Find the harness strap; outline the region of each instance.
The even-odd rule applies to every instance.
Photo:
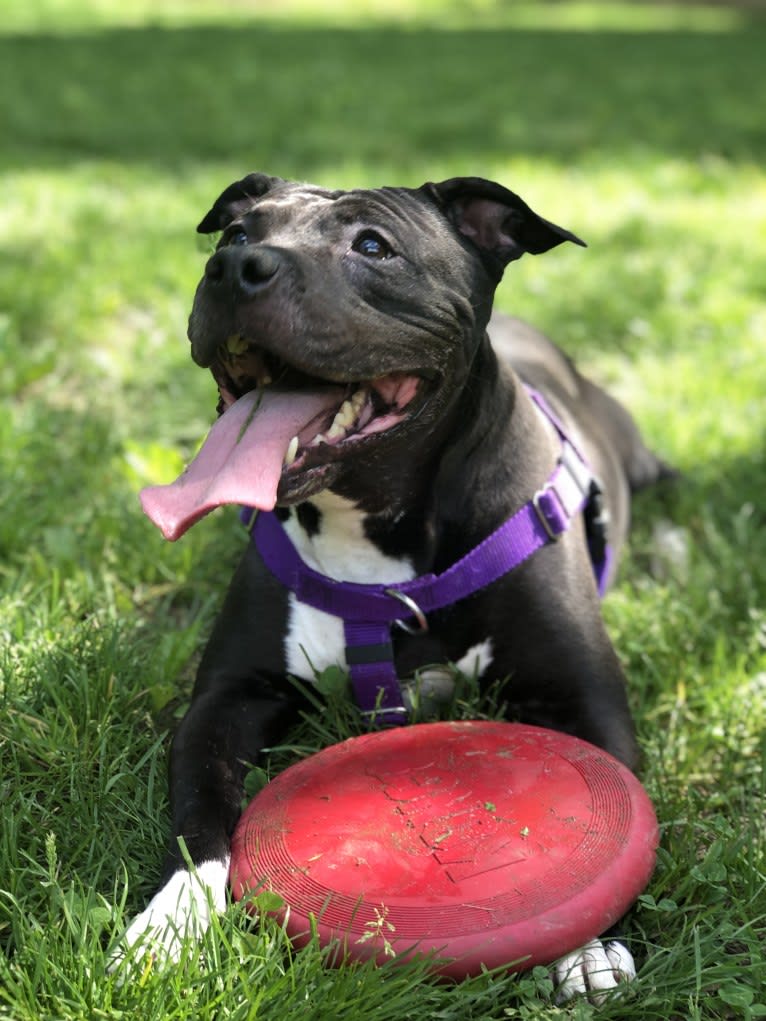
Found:
[[[253,511],[246,507],[241,514],[267,568],[294,594],[297,600],[343,620],[348,664],[356,700],[362,713],[374,718],[376,725],[394,725],[406,722],[407,711],[394,666],[390,628],[395,623],[409,631],[427,630],[426,614],[452,604],[488,586],[518,566],[540,548],[557,540],[600,488],[589,467],[542,396],[530,389],[530,396],[555,427],[562,441],[562,451],[551,477],[530,501],[460,560],[439,575],[428,574],[394,585],[353,583],[335,580],[306,565],[273,512],[259,512],[253,525]],[[601,595],[606,582],[608,557],[594,566]]]

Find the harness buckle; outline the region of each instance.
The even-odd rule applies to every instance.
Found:
[[[609,539],[610,515],[603,499],[603,488],[599,480],[595,476],[592,480],[588,498],[584,511],[586,533],[592,558],[597,564],[605,560]]]
[[[568,440],[564,440],[560,457],[559,464],[566,470],[585,500],[590,494],[592,484],[595,480],[592,472],[589,466],[578,453],[576,449]]]
[[[397,626],[402,630],[409,634],[414,635],[428,632],[429,628],[427,619],[424,612],[416,602],[412,598],[402,591],[392,588],[384,589],[385,594],[390,596],[400,601],[410,612],[415,618],[418,624],[417,628],[400,619],[393,620],[393,624]]]
[[[556,471],[543,487],[535,493],[531,501],[535,512],[548,538],[553,542],[557,541],[561,533],[566,530],[572,517],[586,505],[591,493],[591,488],[594,478],[588,465],[582,459],[573,445],[569,441],[564,440]]]
[[[554,531],[546,514],[541,505],[542,500],[548,498],[552,492],[558,500],[558,495],[552,482],[548,482],[544,487],[536,492],[532,498],[532,505],[542,526],[548,537],[553,542],[558,541],[560,531]]]

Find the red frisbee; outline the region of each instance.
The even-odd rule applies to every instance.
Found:
[[[551,962],[591,940],[617,921],[647,884],[653,867],[658,837],[656,817],[644,789],[628,769],[604,751],[569,735],[521,724],[477,721],[423,724],[369,734],[332,746],[289,768],[266,786],[248,806],[234,835],[230,878],[235,899],[266,888],[280,896],[285,904],[277,913],[296,945],[306,944],[313,927],[323,945],[338,943],[342,957],[384,960],[392,951],[405,958],[415,953],[433,954],[438,972],[458,979],[498,965],[520,970]]]

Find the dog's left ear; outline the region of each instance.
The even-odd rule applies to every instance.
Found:
[[[212,233],[223,229],[240,216],[252,205],[253,201],[274,188],[286,183],[283,179],[260,173],[252,173],[232,184],[222,193],[197,227],[198,233]]]
[[[517,195],[499,184],[485,179],[469,177],[465,178],[453,178],[438,184],[428,182],[421,190],[439,206],[455,228],[501,268],[526,253],[541,254],[565,241],[573,242],[584,247],[586,243],[572,233],[540,217]]]

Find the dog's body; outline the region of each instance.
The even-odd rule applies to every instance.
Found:
[[[194,360],[213,369],[222,396],[223,422],[245,415],[232,447],[263,450],[282,426],[283,402],[317,401],[296,417],[295,434],[268,479],[234,493],[233,468],[199,499],[194,468],[179,483],[191,501],[152,490],[144,505],[172,539],[216,502],[241,502],[274,511],[305,563],[333,579],[396,585],[423,574],[442,572],[470,551],[544,486],[561,454],[561,437],[531,399],[523,381],[542,393],[603,484],[611,547],[618,548],[627,531],[630,493],[665,474],[664,466],[645,447],[625,410],[580,374],[549,340],[517,320],[496,316],[486,332],[495,287],[507,261],[577,238],[538,217],[512,193],[480,179],[461,179],[421,188],[333,193],[253,174],[225,191],[199,228],[225,231],[197,291],[189,332]],[[171,766],[173,833],[162,889],[127,932],[128,945],[149,934],[174,954],[180,936],[204,925],[210,911],[223,909],[231,834],[240,812],[244,773],[263,748],[279,744],[303,703],[290,675],[310,683],[326,666],[347,664],[342,620],[297,600],[264,565],[254,544],[248,546],[200,665],[193,702],[174,739]],[[638,755],[619,662],[603,627],[582,514],[568,531],[482,590],[429,615],[427,633],[392,632],[396,674],[405,679],[431,664],[458,664],[483,687],[504,680],[508,717],[571,732],[606,749],[633,769]],[[558,967],[565,992],[609,987],[632,974],[632,960],[622,944],[596,942]],[[278,424],[263,439],[251,421],[271,413]],[[189,875],[177,844],[180,836],[198,873]],[[249,400],[256,387],[267,399]]]

